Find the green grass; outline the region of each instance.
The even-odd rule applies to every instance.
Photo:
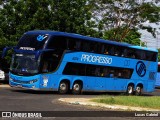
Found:
[[[95,99],[92,100],[92,101],[100,103],[111,104],[122,105],[129,106],[140,107],[149,108],[160,109],[160,97],[158,96],[149,96],[151,97],[145,96],[113,96],[115,97],[111,96],[102,96],[102,97]]]

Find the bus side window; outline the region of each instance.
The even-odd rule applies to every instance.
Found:
[[[63,72],[63,74],[68,75],[79,75],[84,76],[85,74],[85,69],[86,65],[85,64],[73,63],[67,63],[67,64],[64,69]]]
[[[140,59],[141,58],[140,51],[138,50],[135,52],[136,56],[135,55],[136,59]]]
[[[82,51],[89,52],[90,48],[89,50],[90,45],[89,47],[89,42],[85,41],[83,41],[82,44]]]
[[[100,52],[101,53],[103,53],[104,55],[105,48],[103,44],[102,43],[100,49],[101,47]]]
[[[141,57],[142,60],[146,60],[146,52],[145,51],[141,51],[140,53]]]
[[[96,44],[97,43],[93,42],[88,43],[91,45],[89,45],[90,47],[90,52],[96,52]]]
[[[124,49],[121,56],[123,57],[127,57],[127,49],[125,47]]]
[[[109,55],[114,55],[115,51],[114,50],[114,46],[112,46],[109,50]]]
[[[104,54],[109,54],[108,50],[109,51],[107,48],[104,50]]]
[[[104,67],[103,70],[102,74],[101,75],[101,76],[106,77],[110,77],[109,68],[110,67]]]
[[[132,49],[131,58],[136,58],[136,54],[134,49],[133,51]]]
[[[100,53],[104,53],[102,52],[103,46],[101,43],[98,43],[96,47],[97,47],[97,48],[96,52],[102,54]]]
[[[70,50],[75,50],[76,43],[75,39],[71,38],[66,38],[67,44],[67,49]]]
[[[109,54],[110,50],[110,46],[108,45],[104,45],[104,54]]]
[[[117,56],[121,56],[122,53],[120,47],[115,47],[115,51],[114,55]]]
[[[152,59],[150,60],[154,61],[158,60],[156,59],[157,57],[157,53],[154,53],[153,51]]]
[[[48,62],[46,61],[44,61],[42,71],[43,73],[48,72]]]
[[[158,63],[158,67],[157,72],[160,72],[160,65]]]
[[[95,76],[100,76],[100,68],[98,67],[96,67],[95,72]]]
[[[76,44],[75,48],[76,46],[76,50],[80,50],[81,44],[80,40],[78,40],[77,39]]]
[[[127,57],[131,58],[135,58],[135,53],[133,49],[128,49]]]

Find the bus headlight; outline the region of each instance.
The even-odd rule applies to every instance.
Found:
[[[32,84],[38,81],[38,79],[35,79],[28,82],[31,84]]]
[[[13,78],[9,77],[9,80],[12,81],[13,81]]]

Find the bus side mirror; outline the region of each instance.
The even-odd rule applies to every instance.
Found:
[[[5,57],[8,50],[12,49],[12,47],[5,47],[2,52],[2,57],[1,55],[2,59]]]
[[[6,47],[3,49],[1,58],[3,59],[6,55],[7,51],[11,49],[16,49],[18,47],[16,46],[12,47]]]

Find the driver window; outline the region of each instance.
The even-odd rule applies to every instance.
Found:
[[[44,61],[42,69],[43,74],[44,73],[48,72],[48,62],[46,61]]]
[[[57,56],[52,52],[47,52],[42,55],[42,59],[40,60],[42,60],[41,65],[41,69],[42,73],[52,72],[55,71],[59,63],[59,58],[57,58]]]

